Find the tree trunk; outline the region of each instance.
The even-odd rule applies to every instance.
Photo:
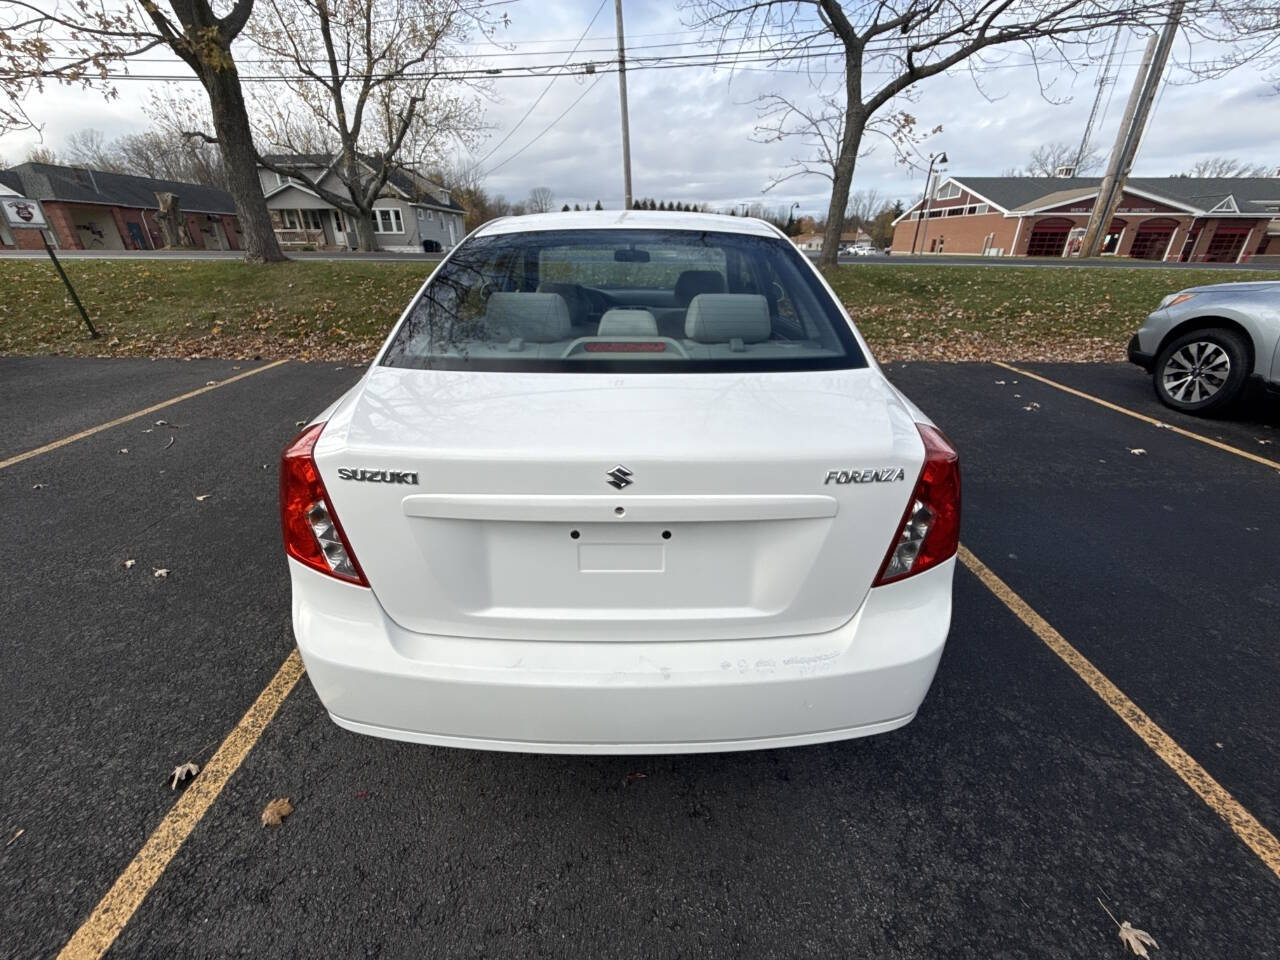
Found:
[[[360,212],[354,218],[358,243],[357,249],[364,252],[374,252],[377,248],[374,228],[371,216]]]
[[[234,202],[244,243],[245,260],[249,262],[280,262],[288,259],[281,250],[274,232],[259,177],[249,120],[237,72],[233,64],[220,69],[206,67],[201,78],[209,95],[214,125],[222,155],[228,189]]]
[[[181,211],[180,198],[175,194],[168,192],[159,192],[155,194],[157,201],[157,210],[156,219],[161,229],[165,248],[169,249],[194,246]]]
[[[819,265],[824,268],[836,266],[841,235],[843,231],[850,190],[867,118],[860,109],[847,111],[845,133],[836,167]]]

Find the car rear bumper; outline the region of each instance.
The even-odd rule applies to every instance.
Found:
[[[430,636],[406,632],[387,617],[371,591],[326,577],[291,560],[294,631],[311,681],[334,722],[356,732],[419,743],[520,752],[602,754],[704,752],[801,745],[881,733],[905,725],[913,718],[933,679],[950,624],[954,558],[932,570],[872,591],[849,623],[825,634],[734,641],[596,642],[519,641]]]

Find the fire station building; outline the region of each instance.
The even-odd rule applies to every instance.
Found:
[[[1073,256],[1078,252],[1102,179],[1097,177],[940,177],[931,193],[895,220],[892,253],[1049,257]],[[1280,256],[1280,178],[1130,177],[1102,245],[1103,254],[1145,260],[1193,262],[1240,262],[1260,256]]]

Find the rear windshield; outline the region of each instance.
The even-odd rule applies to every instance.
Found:
[[[612,230],[541,231],[470,238],[449,258],[418,297],[381,362],[389,366],[486,371],[665,372],[834,369],[867,365],[842,313],[793,246],[781,238],[691,230]]]

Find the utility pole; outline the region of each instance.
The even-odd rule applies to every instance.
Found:
[[[1185,0],[1175,0],[1160,35],[1149,38],[1133,89],[1131,93],[1107,170],[1099,191],[1080,251],[1080,257],[1096,257],[1118,207],[1165,68],[1168,60],[1185,5]]]
[[[625,47],[623,21],[622,0],[615,0],[616,29],[618,50],[620,107],[621,119],[624,190],[624,210],[632,209],[633,203],[629,136],[629,125],[626,79]]]

